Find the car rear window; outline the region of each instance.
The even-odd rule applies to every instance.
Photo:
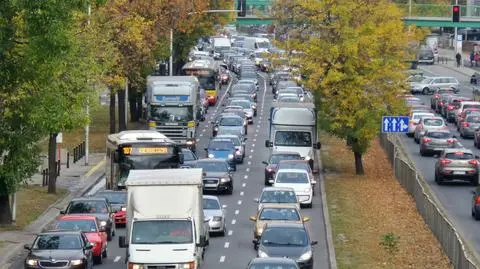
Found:
[[[478,116],[474,115],[476,116],[468,116],[466,121],[470,123],[479,123],[480,121],[480,115]]]
[[[465,160],[474,159],[474,155],[470,153],[460,152],[457,152],[453,153],[448,153],[444,156],[448,159],[457,160]]]
[[[448,132],[428,132],[426,136],[433,138],[441,139],[444,138],[451,138],[452,136],[452,134]]]
[[[442,126],[444,123],[442,119],[425,119],[424,122],[425,125],[432,126]]]
[[[465,104],[463,107],[463,109],[470,108],[479,108],[480,110],[480,104]]]

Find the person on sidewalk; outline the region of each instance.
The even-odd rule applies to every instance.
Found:
[[[471,67],[473,67],[475,59],[475,52],[473,51],[471,51],[470,55],[470,59]]]
[[[476,68],[478,65],[479,60],[480,62],[480,56],[479,52],[475,52],[475,54],[474,59]]]
[[[460,67],[461,63],[461,59],[462,57],[460,53],[458,51],[456,55],[457,67]]]

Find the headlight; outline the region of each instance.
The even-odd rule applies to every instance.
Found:
[[[83,260],[72,260],[71,263],[71,265],[76,266],[74,265],[79,265],[83,264]]]
[[[241,151],[239,150],[238,150],[234,153],[237,155],[242,155]]]
[[[260,235],[263,233],[263,226],[262,228],[258,228],[257,230],[257,234]]]
[[[188,145],[193,145],[194,143],[194,141],[190,140],[185,143]]]
[[[223,183],[231,181],[230,180],[230,178],[226,177],[225,178],[221,178],[220,181]]]
[[[310,259],[311,259],[312,255],[312,251],[310,250],[306,252],[307,253],[302,254],[298,260],[301,261],[306,261]]]
[[[122,207],[121,210],[122,211],[126,211],[126,207]]]
[[[36,266],[38,264],[38,260],[34,259],[27,259],[26,262],[26,264],[32,266]]]
[[[233,154],[229,154],[228,157],[228,159],[233,159],[234,157],[234,155]]]
[[[266,258],[269,257],[267,253],[263,251],[259,250],[258,253],[258,257],[262,258]]]
[[[311,192],[311,188],[308,188],[304,190],[304,192],[309,193]]]
[[[208,158],[214,158],[214,155],[212,154],[208,154]]]
[[[185,269],[189,269],[196,268],[195,266],[195,262],[193,261],[182,265],[180,268]]]
[[[144,265],[142,264],[129,264],[128,268],[131,269],[144,269]]]
[[[215,127],[214,130],[217,131],[218,131],[218,127]]]
[[[213,221],[222,221],[222,217],[220,216],[214,216],[213,219]]]
[[[101,221],[100,224],[100,226],[106,226],[107,224],[107,222],[105,221]]]
[[[256,109],[256,105],[252,105],[252,109]]]

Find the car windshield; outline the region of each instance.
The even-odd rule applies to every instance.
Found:
[[[480,105],[478,104],[465,104],[463,107],[463,109],[470,108],[475,108],[480,109]]]
[[[153,220],[151,221],[139,221],[133,222],[132,235],[131,239],[133,244],[185,244],[193,242],[192,229],[192,222],[188,220]]]
[[[308,176],[306,173],[294,172],[278,172],[277,176],[275,180],[276,183],[293,183],[298,184],[309,183]]]
[[[193,108],[188,106],[182,107],[155,106],[151,106],[151,115],[153,120],[163,122],[182,122],[186,121],[193,120]]]
[[[281,220],[300,221],[300,217],[296,209],[292,208],[263,208],[259,216],[259,220]]]
[[[439,139],[445,139],[452,138],[453,135],[449,132],[428,132],[425,136],[427,137]]]
[[[297,269],[298,267],[296,265],[292,264],[281,263],[271,262],[260,262],[262,263],[252,264],[247,268],[250,269]]]
[[[291,245],[298,246],[305,246],[309,243],[308,236],[304,228],[296,228],[276,227],[274,228],[267,228],[263,233],[260,240],[262,245],[283,245],[287,246]]]
[[[232,142],[230,141],[224,141],[212,140],[208,148],[211,150],[217,150],[228,149],[232,149],[234,146]]]
[[[105,203],[101,201],[72,201],[68,207],[67,214],[71,214],[100,213],[108,213],[108,210]]]
[[[274,142],[275,146],[283,146],[304,147],[312,147],[311,133],[309,132],[297,131],[277,131],[275,134]]]
[[[78,231],[89,233],[90,232],[98,232],[95,220],[59,220],[57,221],[56,222],[55,229],[59,230]]]
[[[243,119],[239,117],[224,117],[220,119],[219,124],[221,126],[243,126]]]
[[[425,78],[426,77],[418,76],[413,76],[409,78],[408,78],[407,82],[422,82]]]
[[[96,195],[94,196],[106,198],[110,204],[126,204],[127,202],[127,193],[123,191],[117,191],[113,192],[100,192]]]
[[[420,82],[423,84],[428,84],[434,79],[430,78],[427,78],[423,80]]]
[[[429,126],[440,126],[444,125],[444,121],[441,119],[424,119],[424,125]]]
[[[480,123],[480,116],[474,115],[470,115],[472,116],[468,116],[466,120],[467,122],[472,123]]]
[[[40,250],[49,250],[72,249],[82,249],[81,239],[79,235],[70,234],[72,235],[65,234],[63,235],[54,234],[56,235],[48,234],[43,235],[39,235],[34,242],[33,249]]]
[[[298,154],[275,154],[270,157],[269,163],[273,164],[277,164],[282,160],[300,160],[301,158],[302,157]]]
[[[256,74],[252,72],[243,72],[245,73],[241,73],[241,75],[240,75],[242,79],[247,78],[256,78]]]
[[[220,205],[218,201],[214,199],[203,198],[203,209],[208,210],[215,210],[220,209]]]
[[[278,169],[300,169],[308,171],[310,170],[310,165],[305,161],[299,161],[297,162],[280,162],[278,166]]]
[[[297,198],[294,191],[264,191],[261,196],[260,201],[262,203],[297,203]]]
[[[196,160],[195,156],[191,150],[182,150],[182,153],[184,157],[184,161],[192,161]]]
[[[447,153],[445,156],[445,158],[455,160],[470,160],[475,158],[473,154],[464,152],[455,152],[453,153]]]
[[[213,162],[198,162],[197,164],[197,168],[202,168],[204,171],[209,172],[228,172],[228,168],[226,164],[225,163]]]

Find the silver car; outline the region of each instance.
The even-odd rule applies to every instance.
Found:
[[[209,195],[203,195],[203,209],[205,218],[208,218],[209,222],[209,233],[217,233],[223,237],[226,233],[226,228],[225,213],[219,200],[218,197]]]
[[[254,110],[250,101],[246,100],[232,100],[229,104],[229,106],[241,106],[247,118],[247,120],[249,124],[253,124]]]
[[[243,163],[245,156],[245,141],[248,139],[245,137],[241,137],[234,135],[228,135],[224,134],[222,135],[218,135],[217,134],[216,139],[223,139],[230,140],[234,144],[236,149],[235,156],[237,163]]]
[[[458,141],[454,135],[448,130],[431,130],[425,132],[420,142],[420,152],[421,156],[433,155],[441,153],[445,148],[458,148],[462,146]]]
[[[260,198],[254,198],[254,202],[258,203],[257,211],[260,211],[264,204],[295,204],[300,210],[300,204],[293,188],[285,187],[264,187],[260,196]]]
[[[443,184],[447,180],[453,181],[454,180],[465,180],[470,182],[474,186],[478,186],[479,180],[478,176],[479,172],[479,167],[478,156],[475,156],[471,150],[463,148],[459,149],[445,149],[440,155],[438,160],[435,165],[435,182],[439,185]]]
[[[432,92],[434,88],[443,87],[448,87],[452,88],[454,92],[458,92],[457,91],[459,84],[459,83],[457,79],[453,77],[434,77],[430,78],[427,78],[422,81],[419,83],[412,83],[411,92],[414,93],[419,93],[428,94]]]
[[[469,115],[468,115],[464,121],[463,121],[459,127],[460,136],[463,138],[469,137],[473,137],[477,129],[480,128],[480,113],[473,113]]]
[[[414,138],[415,142],[419,143],[423,136],[426,131],[431,130],[447,130],[448,128],[443,118],[441,117],[422,117],[419,122],[415,129],[414,134]]]

